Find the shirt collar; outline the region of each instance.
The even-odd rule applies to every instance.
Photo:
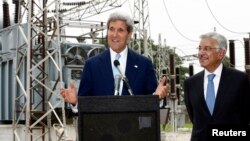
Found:
[[[214,74],[218,77],[219,76],[221,75],[222,69],[223,67],[222,62],[216,69],[213,73]],[[208,71],[205,69],[205,75],[203,76],[207,77],[207,75],[212,74],[212,73]]]
[[[127,56],[128,50],[127,45],[126,47],[123,51],[119,53],[121,56],[120,58],[123,58]],[[114,60],[117,53],[110,48],[109,47],[111,55],[111,60]],[[120,59],[119,58],[119,60],[120,60]]]

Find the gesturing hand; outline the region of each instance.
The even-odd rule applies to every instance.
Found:
[[[73,80],[70,80],[70,84],[68,88],[67,89],[63,88],[60,89],[60,93],[64,99],[64,101],[74,105],[77,104],[77,99],[78,101],[77,95],[77,91],[75,87],[74,82]]]
[[[161,78],[160,83],[159,83],[155,92],[159,97],[160,99],[165,98],[170,91],[170,85],[167,83],[166,82],[167,79],[165,75],[164,77]]]

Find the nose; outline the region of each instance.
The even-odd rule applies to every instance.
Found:
[[[207,52],[205,51],[202,49],[198,51],[198,58],[200,58]]]
[[[117,30],[112,31],[112,34],[110,34],[114,37],[116,37],[118,34]]]

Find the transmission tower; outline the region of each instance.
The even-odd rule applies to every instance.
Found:
[[[46,136],[51,141],[51,120],[52,116],[55,117],[55,122],[60,124],[65,129],[65,116],[64,103],[62,98],[56,103],[52,103],[51,98],[56,95],[58,95],[55,90],[60,87],[64,87],[62,84],[61,59],[60,40],[59,5],[60,5],[58,0],[52,1],[42,0],[44,1],[36,0],[16,0],[15,2],[19,5],[17,29],[16,58],[16,92],[14,114],[14,121],[13,125],[14,131],[14,140],[20,140],[24,133],[18,134],[17,130],[22,121],[25,121],[25,141],[38,140],[45,140]],[[47,15],[47,9],[51,6],[56,7],[56,12],[55,16]],[[62,139],[65,133],[63,131],[58,140]],[[49,32],[58,37],[48,36]],[[56,108],[60,109],[60,115],[56,110]]]
[[[134,20],[134,36],[133,49],[137,51],[138,53],[143,54],[148,57],[153,58],[152,56],[152,52],[151,47],[149,42],[150,28],[149,12],[148,5],[148,1],[146,0],[134,0],[134,16],[133,14]],[[143,50],[142,48],[143,46]]]

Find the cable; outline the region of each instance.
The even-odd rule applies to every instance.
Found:
[[[228,31],[232,33],[241,34],[249,34],[246,32],[236,32],[229,29],[222,25],[215,16],[212,11],[207,1],[208,0],[205,0],[207,6],[211,14],[217,23],[223,28]]]
[[[184,38],[190,41],[195,42],[199,42],[195,40],[193,40],[191,39],[186,36],[180,32],[173,22],[168,10],[165,3],[165,0],[163,0],[164,7],[168,17],[172,25],[179,34]]]

